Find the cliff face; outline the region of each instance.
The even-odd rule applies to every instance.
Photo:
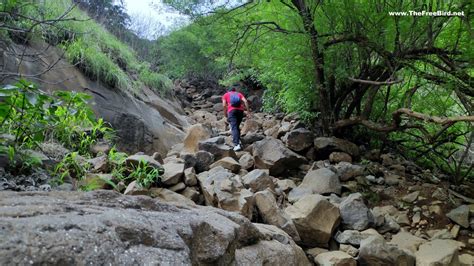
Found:
[[[108,87],[100,82],[89,78],[78,69],[61,58],[63,54],[61,50],[43,43],[37,43],[30,46],[14,45],[2,50],[0,57],[0,68],[6,73],[12,73],[5,79],[0,81],[2,85],[10,83],[21,77],[33,81],[44,91],[61,90],[72,90],[89,94],[94,97],[90,103],[97,115],[110,123],[117,132],[117,146],[120,150],[130,153],[141,151],[148,153],[159,152],[164,155],[173,145],[182,141],[184,135],[183,130],[187,125],[182,108],[175,99],[164,99],[148,88],[144,87],[134,95],[129,92]],[[20,59],[19,54],[29,55]]]

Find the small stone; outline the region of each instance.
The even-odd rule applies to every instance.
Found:
[[[306,250],[306,253],[314,258],[318,256],[318,255],[329,251],[330,250],[322,248],[316,247],[314,248],[313,248]]]
[[[352,163],[352,157],[348,154],[344,152],[333,152],[329,155],[329,159],[331,163],[335,163],[344,162]]]
[[[419,191],[414,191],[416,192],[413,192],[403,197],[402,200],[409,203],[412,203],[417,200],[418,197],[420,193]]]
[[[277,185],[282,191],[287,192],[295,188],[296,186],[295,182],[293,180],[289,179],[282,179],[284,180],[279,180],[277,181]]]
[[[253,167],[254,165],[254,160],[251,154],[247,152],[246,152],[240,157],[239,162],[239,163],[243,169],[247,170]]]
[[[465,228],[468,228],[469,226],[469,206],[465,205],[462,205],[457,208],[452,210],[448,213],[445,215],[449,218],[454,222],[460,225]]]
[[[200,193],[195,189],[190,187],[186,187],[180,194],[193,201],[196,202],[200,199],[199,198]]]
[[[187,187],[186,186],[183,182],[181,182],[168,188],[170,190],[174,192],[178,192],[183,190]]]
[[[458,235],[460,230],[460,226],[459,225],[455,225],[451,228],[450,232],[454,239],[456,239]]]
[[[193,167],[191,167],[184,170],[184,183],[188,186],[193,186],[197,185],[198,181],[197,182],[197,177],[195,171]]]
[[[366,178],[369,182],[374,183],[376,183],[376,179],[377,180],[375,176],[371,175],[367,175]]]
[[[421,214],[420,212],[416,212],[412,218],[412,223],[414,224],[418,224],[421,220]]]
[[[353,257],[357,257],[359,250],[351,245],[341,244],[339,248],[340,248],[340,250],[348,254]]]
[[[438,205],[433,205],[429,206],[429,213],[431,214],[442,215],[443,213],[441,207]]]

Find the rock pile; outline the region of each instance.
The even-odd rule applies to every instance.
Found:
[[[120,191],[130,195],[146,195],[176,204],[180,208],[166,224],[171,227],[152,230],[166,230],[166,236],[175,225],[170,224],[182,217],[180,233],[169,233],[181,239],[173,252],[182,254],[183,263],[209,264],[234,262],[240,264],[304,265],[308,263],[306,256],[313,262],[320,265],[458,265],[468,265],[473,261],[474,227],[473,203],[469,198],[460,197],[431,173],[421,170],[413,164],[390,153],[382,154],[377,150],[368,151],[347,140],[321,137],[305,128],[296,115],[289,115],[256,113],[244,122],[242,129],[243,151],[233,152],[226,122],[221,114],[220,96],[198,91],[191,86],[186,88],[180,87],[180,97],[185,99],[192,126],[188,130],[183,143],[174,146],[163,159],[156,154],[152,156],[141,154],[132,155],[126,161],[131,164],[141,160],[164,170],[159,187],[144,190],[131,183]],[[137,239],[131,231],[125,231],[128,243],[152,243],[135,248],[148,254],[168,248],[156,244],[162,239]],[[137,197],[144,205],[139,208],[149,209],[159,201]],[[93,165],[98,174],[106,174],[100,165]],[[200,207],[196,205],[216,206],[224,211]],[[135,200],[114,194],[114,198],[120,198],[127,202]],[[211,212],[216,221],[208,221]],[[108,163],[96,158],[92,162]],[[230,222],[219,216],[232,217]],[[115,256],[116,262],[122,256]],[[114,223],[115,228],[122,226]]]

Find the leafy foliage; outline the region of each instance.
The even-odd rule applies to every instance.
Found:
[[[153,167],[149,165],[148,164],[148,163],[144,161],[140,161],[138,165],[134,166],[132,166],[131,172],[128,177],[129,178],[136,181],[139,186],[144,188],[148,188],[152,185],[157,183],[160,179],[160,175],[163,173],[162,170]]]
[[[0,89],[0,117],[1,125],[0,130],[6,136],[11,136],[9,142],[11,143],[3,143],[4,151],[12,156],[18,151],[28,149],[34,149],[38,147],[40,143],[49,140],[54,140],[58,141],[68,148],[78,151],[78,154],[88,155],[90,148],[97,140],[105,138],[108,139],[113,139],[113,130],[105,124],[102,119],[96,120],[92,111],[87,104],[87,100],[91,97],[81,93],[62,91],[56,92],[53,96],[39,90],[32,84],[23,80],[14,85],[7,85]]]
[[[248,78],[255,79],[266,88],[264,106],[267,111],[282,110],[288,112],[298,112],[306,120],[317,119],[333,133],[350,137],[370,146],[386,148],[390,144],[417,162],[449,172],[452,179],[458,179],[472,174],[470,165],[455,158],[454,154],[463,152],[468,144],[472,124],[463,122],[447,125],[436,125],[404,116],[393,130],[383,131],[393,123],[392,114],[400,108],[408,108],[413,111],[434,116],[463,116],[472,114],[473,106],[472,64],[468,63],[473,55],[469,24],[462,17],[390,16],[390,11],[419,10],[446,10],[467,12],[473,8],[469,1],[439,1],[426,6],[423,2],[407,0],[403,1],[283,1],[250,1],[238,8],[223,10],[215,9],[212,15],[200,17],[192,24],[158,41],[157,51],[163,59],[161,67],[168,70],[173,77],[181,77],[210,74],[225,84]],[[197,13],[208,5],[208,1],[166,1],[179,9]],[[367,121],[383,132],[375,134],[353,122],[351,130],[348,126],[339,127],[338,121],[352,122],[358,119]],[[386,80],[399,82],[385,84]],[[381,82],[378,86],[369,81]],[[216,73],[207,69],[219,69]],[[370,82],[359,82],[354,79]]]

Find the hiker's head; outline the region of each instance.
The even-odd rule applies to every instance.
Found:
[[[239,83],[235,83],[229,87],[229,91],[235,91],[239,89],[240,88],[240,84]]]

